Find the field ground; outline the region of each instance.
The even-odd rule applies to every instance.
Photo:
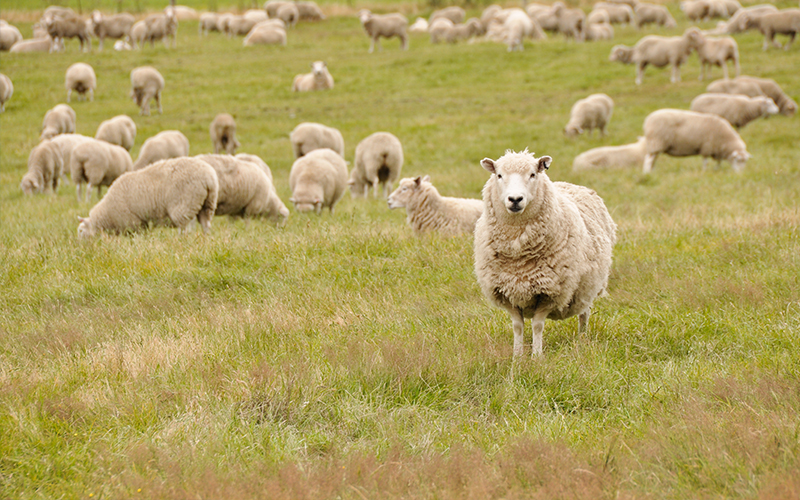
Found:
[[[392,40],[372,56],[356,18],[339,17],[290,30],[288,47],[246,48],[218,34],[199,39],[195,23],[181,24],[177,49],[80,54],[74,41],[63,54],[1,55],[0,68],[14,80],[15,92],[0,123],[0,498],[352,498],[800,498],[800,206],[800,118],[780,116],[751,123],[741,133],[753,157],[741,175],[727,165],[702,171],[700,158],[660,158],[649,177],[638,169],[572,173],[572,159],[587,148],[635,141],[647,113],[663,107],[685,108],[704,89],[695,55],[685,66],[681,84],[670,84],[668,72],[648,69],[643,86],[634,86],[634,68],[606,61],[614,43],[633,44],[642,34],[623,26],[612,43],[576,44],[554,37],[513,54],[492,43],[432,46],[424,36],[414,36],[406,53]],[[74,102],[79,133],[93,135],[99,122],[120,113],[133,116],[139,129],[133,157],[145,139],[164,129],[180,129],[190,138],[192,155],[211,151],[207,125],[219,111],[236,116],[242,151],[259,155],[271,165],[281,197],[288,204],[289,132],[300,121],[320,121],[343,131],[349,162],[358,141],[376,130],[392,131],[405,144],[404,176],[429,174],[444,195],[477,197],[488,176],[478,161],[523,148],[554,157],[549,177],[590,186],[603,197],[620,229],[609,295],[596,303],[588,336],[577,337],[577,319],[546,323],[543,359],[511,361],[511,321],[481,296],[472,271],[472,238],[415,237],[401,212],[389,210],[383,200],[355,201],[347,194],[332,217],[292,213],[285,228],[217,218],[209,236],[161,228],[131,236],[76,240],[77,216],[89,213],[68,182],[53,196],[24,197],[18,188],[45,111],[64,100],[63,71],[76,60],[93,64],[99,79],[95,102]],[[775,78],[796,101],[800,95],[800,48],[762,53],[760,34],[738,35],[743,73]],[[565,139],[561,131],[575,99],[605,91],[617,102],[608,137]],[[141,118],[128,96],[130,69],[149,63],[165,75],[164,114]],[[329,93],[292,94],[291,79],[319,58],[326,61],[337,83]],[[672,3],[681,32],[688,26]]]

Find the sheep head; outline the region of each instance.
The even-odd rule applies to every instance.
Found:
[[[552,162],[552,157],[546,156],[537,159],[526,150],[520,153],[509,151],[502,157],[495,161],[489,158],[482,159],[481,166],[494,175],[494,183],[490,189],[494,189],[493,198],[504,205],[508,213],[512,215],[522,213],[531,201],[544,172]]]
[[[79,224],[77,231],[79,238],[83,239],[92,238],[95,234],[95,229],[90,218],[79,217],[78,216]]]
[[[390,209],[401,208],[407,208],[419,191],[422,184],[430,184],[430,177],[426,175],[425,177],[405,178],[400,181],[397,189],[389,195],[387,202]]]
[[[322,61],[316,61],[311,64],[313,76],[318,77],[323,76],[327,71],[326,63]]]

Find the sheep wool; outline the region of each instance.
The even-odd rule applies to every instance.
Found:
[[[476,222],[483,211],[483,200],[447,197],[441,196],[437,190],[430,181],[430,176],[407,178],[400,180],[398,188],[388,197],[388,205],[390,209],[402,208],[406,209],[408,223],[417,234],[437,232],[445,235],[452,236],[473,232]]]
[[[316,61],[311,64],[312,69],[311,73],[296,75],[293,82],[293,91],[311,91],[332,89],[334,86],[334,80],[332,76],[329,72],[325,62],[321,61]]]
[[[141,109],[140,114],[149,116],[150,112],[149,103],[151,99],[155,99],[160,114],[162,113],[161,96],[162,91],[165,85],[165,80],[158,70],[150,66],[142,66],[131,71],[131,90],[130,95],[133,100]]]
[[[360,142],[356,148],[355,155],[355,165],[351,173],[348,183],[353,197],[367,197],[370,187],[374,187],[374,194],[377,199],[379,186],[384,185],[384,197],[388,196],[395,180],[399,178],[404,160],[402,144],[396,136],[387,132],[376,132]]]
[[[332,149],[344,157],[345,149],[343,137],[340,131],[334,128],[317,123],[309,122],[303,122],[296,126],[289,136],[291,141],[295,158],[301,157],[313,150],[327,148]]]
[[[76,126],[76,112],[68,105],[62,103],[47,111],[44,117],[40,136],[40,140],[50,139],[60,134],[69,133],[74,133]]]
[[[139,151],[139,155],[136,161],[133,165],[133,170],[139,170],[157,161],[164,159],[175,158],[189,155],[189,142],[185,135],[176,130],[168,130],[161,132],[146,140]]]
[[[217,115],[211,123],[210,128],[210,135],[215,154],[219,154],[221,150],[231,155],[235,154],[235,150],[241,145],[235,136],[236,130],[236,124],[234,119],[230,114],[222,113]]]
[[[394,37],[400,38],[401,44],[401,48],[406,51],[408,47],[408,42],[407,29],[408,21],[402,14],[396,13],[381,15],[374,14],[367,9],[363,9],[357,14],[365,31],[372,41],[368,52],[373,54],[376,44],[378,49],[382,51],[379,38],[383,37],[388,39]]]
[[[644,137],[639,137],[636,143],[617,146],[608,146],[591,149],[582,153],[575,158],[573,162],[573,171],[581,171],[593,169],[620,168],[630,167],[642,165],[645,157],[645,142]]]
[[[85,99],[85,95],[88,93],[90,101],[93,101],[93,97],[97,82],[95,73],[92,67],[85,63],[80,62],[72,65],[67,69],[65,77],[65,86],[67,90],[67,102],[70,102],[72,92],[76,91],[81,98]]]
[[[59,181],[64,167],[63,158],[59,148],[49,140],[43,140],[40,144],[33,148],[28,159],[28,171],[23,178],[20,187],[23,192],[28,195],[36,193],[43,193],[50,187],[54,195],[57,190]]]
[[[771,98],[779,108],[782,115],[787,116],[793,116],[797,110],[798,104],[785,93],[775,80],[771,79],[748,76],[739,76],[732,81],[736,82],[740,82],[744,85],[756,85],[766,96]]]
[[[86,184],[85,198],[88,203],[91,193],[92,187],[97,186],[98,198],[100,198],[102,186],[111,186],[118,177],[131,170],[133,165],[129,153],[124,148],[98,140],[90,140],[77,145],[73,148],[70,163],[71,178],[76,187],[76,192],[79,202],[81,198],[82,184]]]
[[[14,89],[13,84],[10,78],[6,75],[0,73],[0,112],[5,112],[5,103],[9,101],[13,94]]]
[[[98,127],[95,138],[106,142],[120,146],[130,152],[135,140],[137,130],[135,122],[128,115],[119,115],[104,121]]]
[[[583,133],[583,131],[588,129],[591,134],[595,128],[599,129],[601,137],[606,135],[606,127],[611,118],[613,110],[614,104],[613,100],[606,94],[602,93],[598,93],[579,100],[573,105],[570,115],[570,119],[564,129],[564,134],[568,137],[574,137]]]
[[[706,93],[698,96],[692,101],[690,109],[697,112],[714,114],[727,120],[734,128],[738,129],[758,118],[777,114],[780,110],[773,100],[765,96],[750,97],[739,95]]]
[[[314,211],[319,215],[324,207],[328,207],[332,215],[335,206],[342,197],[347,186],[347,166],[345,160],[336,152],[328,148],[315,150],[296,160],[292,166],[289,178],[290,187],[292,194],[290,200],[294,205],[296,210],[300,213]]]

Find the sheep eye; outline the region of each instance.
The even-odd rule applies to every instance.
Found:
[[[500,179],[502,179],[502,175],[501,174],[497,174],[497,178]]]
[[[531,179],[535,178],[536,174],[535,173],[531,173],[530,177]]]

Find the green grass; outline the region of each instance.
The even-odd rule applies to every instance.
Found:
[[[670,85],[668,71],[648,69],[642,87],[634,86],[634,68],[606,61],[614,43],[634,43],[642,34],[623,26],[612,43],[574,44],[555,37],[513,55],[491,43],[431,46],[425,37],[413,36],[409,52],[399,51],[396,39],[372,56],[356,18],[336,18],[290,30],[288,47],[241,48],[241,39],[198,38],[195,23],[181,24],[178,49],[80,54],[74,41],[63,54],[3,54],[0,67],[14,81],[15,93],[0,123],[0,498],[507,498],[800,498],[800,341],[800,164],[798,116],[755,121],[740,132],[753,157],[739,176],[725,165],[702,172],[700,158],[660,158],[649,178],[636,169],[575,174],[571,159],[588,148],[635,141],[647,113],[663,107],[685,108],[705,87],[693,55],[679,84]],[[209,236],[160,228],[133,236],[77,241],[77,218],[92,207],[77,202],[72,184],[63,185],[57,196],[24,197],[18,188],[45,111],[64,99],[63,71],[76,60],[91,63],[99,76],[95,102],[74,102],[79,133],[93,135],[102,119],[129,113],[139,128],[133,157],[145,139],[163,129],[179,129],[190,138],[192,155],[212,151],[207,125],[219,111],[235,115],[243,152],[257,154],[270,164],[280,196],[289,203],[290,131],[300,121],[318,121],[341,129],[350,162],[357,142],[376,130],[389,130],[404,142],[404,176],[429,174],[444,195],[478,197],[487,176],[478,161],[525,148],[554,157],[549,177],[593,187],[603,197],[620,228],[608,298],[597,300],[587,337],[577,337],[577,319],[546,323],[543,360],[512,360],[511,321],[482,297],[472,271],[472,238],[417,237],[383,200],[354,201],[347,194],[332,217],[292,213],[285,228],[217,218]],[[761,52],[761,36],[738,35],[743,73],[773,77],[796,99],[800,96],[800,50]],[[565,139],[561,132],[575,99],[605,91],[617,102],[608,137]],[[128,96],[130,70],[145,63],[158,67],[166,79],[164,114],[141,118]],[[331,92],[293,94],[292,77],[324,59],[337,82]]]

